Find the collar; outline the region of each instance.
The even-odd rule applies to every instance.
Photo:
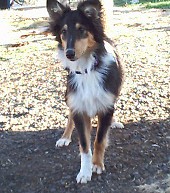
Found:
[[[93,55],[95,59],[95,60],[90,70],[91,71],[97,70],[95,69],[98,67],[99,63],[99,61],[97,57],[95,56],[97,55]],[[70,72],[70,69],[66,67],[65,70],[68,71],[69,74],[88,74],[88,72],[86,68],[84,71],[85,72],[76,71],[72,72],[71,70]]]

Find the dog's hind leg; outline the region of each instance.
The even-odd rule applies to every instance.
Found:
[[[94,144],[93,161],[93,172],[98,173],[96,174],[101,174],[105,169],[104,163],[104,159],[105,149],[107,145],[108,130],[109,130],[111,123],[114,109],[110,109],[108,112],[100,115],[98,115],[98,125],[97,132]]]
[[[71,111],[69,113],[68,122],[65,130],[62,136],[56,143],[56,147],[68,146],[70,144],[71,140],[71,136],[74,128],[74,124]]]

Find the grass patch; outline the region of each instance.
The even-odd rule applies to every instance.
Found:
[[[164,9],[170,9],[170,1],[164,1],[165,2],[150,3],[152,2],[145,4],[144,4],[146,8],[151,9],[151,8]]]
[[[170,9],[170,0],[139,0],[139,3],[135,4],[132,4],[132,0],[114,0],[114,5],[119,6],[133,6],[133,7],[137,5],[137,6],[141,5],[141,6],[149,9],[153,8],[162,9]]]

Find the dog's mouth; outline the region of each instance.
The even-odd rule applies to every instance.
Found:
[[[70,59],[70,61],[74,62],[74,61],[78,60],[75,58],[74,59]]]
[[[66,54],[67,59],[71,61],[76,61],[78,59],[75,57],[68,57]]]
[[[73,62],[77,60],[78,58],[76,56],[72,57],[68,57],[66,54],[67,59]]]
[[[68,60],[72,61],[73,62],[77,60],[79,59],[77,57],[71,58],[69,58],[66,56]]]

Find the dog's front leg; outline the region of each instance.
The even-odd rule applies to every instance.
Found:
[[[93,172],[97,172],[95,173],[100,174],[105,170],[104,162],[104,159],[105,149],[107,145],[107,139],[108,131],[110,127],[114,110],[115,109],[109,109],[108,112],[98,115],[98,125],[97,132],[94,144],[93,161]]]
[[[74,114],[73,118],[75,125],[76,128],[78,132],[80,146],[81,162],[81,167],[76,179],[77,181],[77,183],[86,183],[89,181],[91,181],[92,173],[92,155],[90,142],[91,134],[91,121],[89,117],[87,115],[83,114]]]

